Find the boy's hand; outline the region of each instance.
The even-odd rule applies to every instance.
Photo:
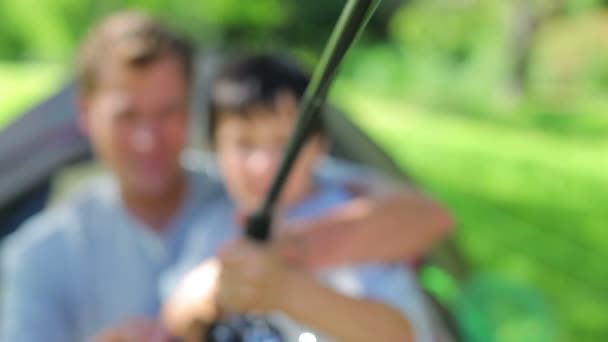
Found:
[[[193,334],[198,336],[200,323],[207,324],[212,322],[219,318],[219,314],[216,300],[218,287],[218,280],[220,269],[220,262],[215,258],[211,258],[203,262],[187,274],[180,282],[169,299],[163,307],[162,314],[164,321],[174,335],[181,337],[186,341],[194,341],[201,339],[189,337]]]
[[[220,308],[228,312],[244,312],[257,311],[264,312],[274,310],[280,310],[284,304],[288,290],[286,284],[294,270],[290,270],[277,255],[270,246],[258,244],[240,238],[226,247],[220,254],[221,269],[219,279],[219,288],[217,300]]]

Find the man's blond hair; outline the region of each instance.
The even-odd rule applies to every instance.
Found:
[[[162,58],[169,56],[176,58],[182,66],[187,80],[191,79],[193,67],[193,50],[190,42],[170,29],[159,21],[141,12],[135,11],[124,11],[116,13],[105,18],[91,29],[83,43],[77,57],[77,78],[80,90],[85,94],[89,94],[95,90],[100,70],[104,63],[119,63],[123,66],[130,68],[142,68]]]

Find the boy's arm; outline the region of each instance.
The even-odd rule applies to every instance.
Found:
[[[322,285],[310,274],[287,267],[270,248],[262,246],[243,240],[236,243],[226,249],[220,258],[222,265],[219,278],[218,305],[227,312],[271,311],[276,310],[286,313],[295,320],[342,341],[413,341],[413,330],[408,320],[397,310],[385,305],[371,301],[346,297]]]

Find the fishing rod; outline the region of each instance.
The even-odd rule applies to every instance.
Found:
[[[254,214],[248,217],[246,224],[246,235],[249,239],[262,243],[269,241],[271,237],[272,214],[290,172],[302,148],[310,137],[313,126],[321,120],[322,110],[331,85],[339,66],[350,48],[361,33],[377,7],[381,0],[348,0],[326,45],[305,92],[299,108],[299,115],[294,132],[284,152],[282,160],[269,191],[260,207]],[[251,340],[260,340],[271,341],[282,340],[280,331],[257,316],[237,315],[212,324],[203,338],[207,341],[216,342],[247,342]]]
[[[300,114],[293,134],[284,153],[280,166],[270,189],[265,198],[261,207],[248,218],[246,226],[246,235],[251,239],[261,242],[269,240],[271,236],[271,216],[288,176],[301,149],[310,137],[311,129],[321,118],[322,108],[333,80],[344,57],[354,42],[361,33],[377,7],[381,0],[349,0],[344,7],[336,25],[326,45],[305,92],[299,110]]]

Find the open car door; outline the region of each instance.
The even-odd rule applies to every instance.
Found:
[[[75,88],[71,83],[53,96],[34,107],[0,132],[0,238],[11,232],[24,220],[42,209],[48,199],[51,190],[52,176],[65,165],[82,160],[90,159],[91,154],[89,144],[78,128],[77,119],[74,102]]]

